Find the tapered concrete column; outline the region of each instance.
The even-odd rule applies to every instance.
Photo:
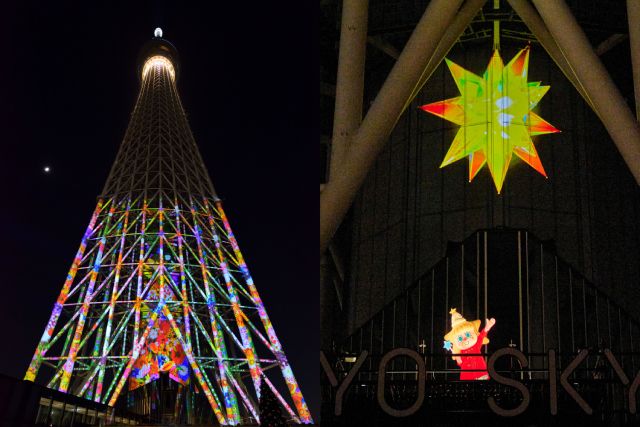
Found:
[[[597,111],[605,127],[637,182],[640,184],[640,129],[635,117],[631,112],[603,65],[593,50],[584,33],[577,23],[566,3],[562,0],[532,0],[544,22],[579,79]]]
[[[335,103],[334,114],[333,134],[332,138],[329,180],[336,174],[341,163],[344,158],[350,140],[356,132],[362,120],[362,111],[364,76],[364,67],[366,52],[368,5],[368,0],[343,0],[342,13]]]
[[[520,17],[543,47],[565,76],[569,80],[589,106],[598,114],[594,107],[583,86],[568,63],[567,60],[536,10],[531,5],[528,0],[508,0],[509,4]]]
[[[627,9],[629,33],[633,75],[635,98],[636,119],[640,122],[640,0],[627,0]]]
[[[322,253],[335,232],[367,174],[397,121],[407,100],[418,82],[426,65],[436,50],[437,46],[463,0],[432,0],[415,29],[368,112],[352,142],[346,155],[338,170],[329,181],[320,196],[320,249]]]

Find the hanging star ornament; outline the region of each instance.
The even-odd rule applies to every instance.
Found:
[[[560,131],[537,115],[532,110],[548,90],[550,86],[541,86],[539,82],[528,82],[529,46],[521,50],[505,67],[497,49],[495,50],[487,68],[481,77],[448,60],[446,62],[460,92],[461,96],[421,106],[422,110],[443,118],[460,126],[455,138],[440,167],[446,166],[465,157],[469,158],[469,181],[471,182],[483,166],[487,164],[499,195],[502,188],[513,153],[541,174],[547,177],[531,137]]]

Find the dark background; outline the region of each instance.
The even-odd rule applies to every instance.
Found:
[[[165,2],[137,1],[95,5],[88,2],[4,2],[0,12],[0,160],[0,249],[2,256],[0,327],[2,334],[0,372],[22,378],[45,326],[122,139],[138,92],[136,68],[137,53],[158,25],[179,51],[181,66],[178,88],[198,145],[258,287],[308,403],[317,419],[319,400],[317,356],[319,349],[317,227],[318,221],[316,168],[318,132],[318,84],[316,4],[294,0],[274,2]],[[53,173],[44,174],[43,166],[50,165]]]

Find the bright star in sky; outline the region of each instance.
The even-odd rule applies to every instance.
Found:
[[[51,171],[51,167],[49,166],[44,166],[43,171],[46,173],[50,173]]]
[[[465,157],[469,159],[469,181],[472,181],[482,167],[487,163],[498,193],[501,191],[513,153],[544,176],[547,176],[531,138],[536,135],[561,132],[553,126],[531,111],[548,90],[550,86],[541,86],[539,82],[528,82],[529,47],[523,49],[505,66],[496,49],[483,76],[479,76],[448,60],[446,62],[460,92],[461,96],[421,106],[423,110],[461,126],[440,167],[446,166]]]

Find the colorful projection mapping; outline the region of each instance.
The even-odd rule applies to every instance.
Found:
[[[129,379],[129,389],[132,390],[158,379],[160,372],[168,372],[171,379],[184,385],[188,383],[190,374],[189,365],[184,348],[172,327],[171,323],[165,314],[161,313],[157,318],[156,322],[151,325],[145,345],[141,348],[139,358],[134,362]],[[179,308],[179,300],[171,289],[160,285],[160,280],[156,277],[154,267],[158,266],[157,262],[151,260],[143,269],[145,279],[153,281],[147,296],[147,301],[159,301],[163,298],[169,305]],[[141,300],[141,313],[145,326],[149,325],[154,309]],[[180,283],[180,273],[174,268],[168,268],[175,271],[170,271],[171,279],[176,283]],[[178,309],[175,314],[174,318],[179,327],[183,327],[183,322]],[[165,255],[165,260],[169,262],[173,261],[171,255]]]
[[[489,375],[487,371],[487,366],[483,356],[480,356],[482,345],[488,344],[489,340],[486,335],[495,324],[495,318],[487,319],[483,330],[479,332],[481,320],[468,321],[454,308],[450,309],[452,330],[445,335],[444,348],[451,351],[454,355],[452,357],[461,369],[460,380],[485,380],[489,379]]]
[[[422,110],[443,118],[460,126],[455,138],[440,167],[446,166],[465,157],[469,159],[469,181],[471,182],[483,166],[487,163],[498,193],[500,194],[513,153],[544,176],[547,176],[532,140],[531,136],[560,132],[556,128],[531,111],[538,103],[548,90],[550,86],[541,86],[539,82],[528,82],[529,47],[522,49],[505,67],[497,49],[494,53],[484,74],[479,76],[448,60],[446,62],[460,92],[461,96],[421,106]]]

